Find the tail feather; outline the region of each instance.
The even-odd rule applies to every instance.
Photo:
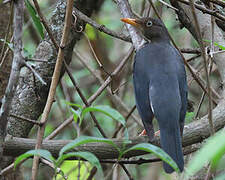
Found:
[[[160,142],[163,150],[175,161],[179,168],[182,173],[184,166],[184,160],[183,156],[181,138],[179,129],[178,127],[175,131],[171,132],[172,131],[168,132],[168,131],[164,129],[160,129]],[[174,169],[168,164],[164,162],[163,161],[163,166],[166,173],[170,173],[174,172]]]

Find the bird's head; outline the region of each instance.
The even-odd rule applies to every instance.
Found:
[[[135,19],[127,18],[121,18],[121,22],[122,21],[129,24],[133,26],[142,33],[145,37],[146,38],[152,41],[152,42],[157,41],[169,41],[169,39],[168,32],[166,28],[161,20],[147,17],[148,18],[139,18]]]

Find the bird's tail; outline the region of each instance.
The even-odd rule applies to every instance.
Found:
[[[184,162],[182,148],[181,136],[180,133],[179,128],[177,128],[173,130],[175,131],[169,131],[166,129],[160,129],[160,142],[163,150],[175,161],[179,168],[182,173],[184,166]],[[163,161],[163,166],[166,173],[172,173],[174,170],[170,165],[164,162]]]

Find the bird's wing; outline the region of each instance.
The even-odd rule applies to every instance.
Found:
[[[151,141],[154,137],[154,131],[152,123],[152,120],[154,116],[150,106],[149,95],[149,91],[148,80],[144,79],[141,72],[139,70],[139,73],[134,73],[133,77],[134,85],[135,96],[136,102],[136,106],[140,115],[144,126],[148,136],[150,136],[149,137]]]
[[[181,99],[182,104],[180,114],[180,127],[181,133],[183,136],[183,131],[185,119],[186,112],[187,106],[188,88],[187,84],[186,73],[183,61],[178,51],[173,47],[172,53],[173,51],[175,55],[177,60],[178,60],[177,67],[177,74],[179,82],[179,87]]]

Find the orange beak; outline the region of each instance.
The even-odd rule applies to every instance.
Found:
[[[137,19],[125,18],[121,18],[121,22],[122,21],[135,27],[139,28],[140,26],[139,22],[138,24],[136,20]]]

